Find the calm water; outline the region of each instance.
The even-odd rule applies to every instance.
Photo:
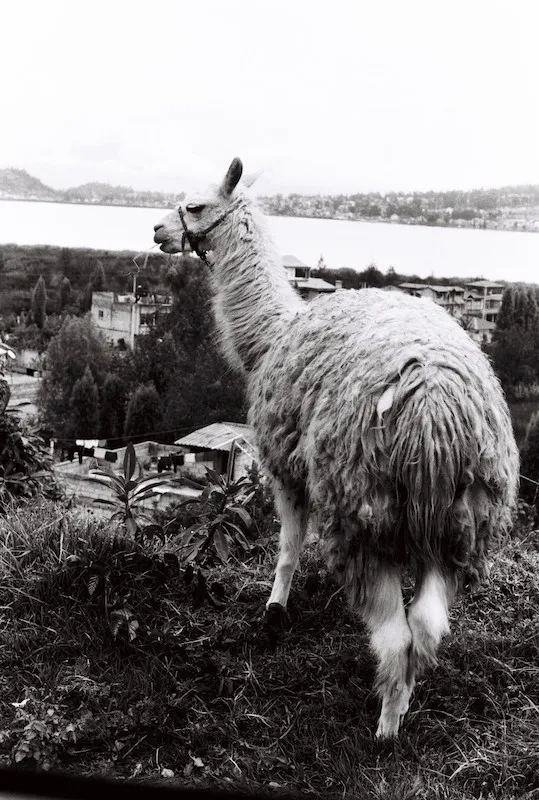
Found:
[[[281,253],[295,255],[309,265],[316,266],[321,253],[328,267],[351,267],[360,271],[373,262],[383,271],[392,266],[399,272],[427,277],[457,276],[462,278],[480,276],[491,280],[502,279],[517,281],[539,282],[539,234],[530,233],[437,228],[380,223],[270,217],[269,224]],[[49,203],[0,201],[0,243],[35,244],[141,251],[153,247],[153,227],[167,211],[156,209],[69,205]]]

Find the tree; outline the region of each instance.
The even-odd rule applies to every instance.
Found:
[[[496,329],[493,337],[496,338],[499,332],[511,328],[515,323],[515,290],[513,286],[509,286],[503,292],[501,305],[496,322]]]
[[[168,272],[168,280],[174,293],[173,309],[157,330],[167,330],[171,337],[167,345],[165,334],[161,347],[168,356],[171,369],[163,371],[158,364],[153,368],[157,378],[159,369],[164,380],[160,380],[158,388],[163,400],[163,427],[170,430],[201,425],[220,420],[245,421],[246,412],[244,379],[227,365],[218,348],[207,271],[201,267],[199,260],[188,255],[175,260],[174,268]]]
[[[41,274],[33,290],[31,300],[31,308],[33,320],[39,329],[43,330],[45,324],[46,316],[47,294],[45,282],[43,277]]]
[[[113,372],[108,372],[104,381],[101,393],[101,434],[103,438],[112,439],[121,438],[125,422],[125,410],[127,399],[127,394],[124,382],[119,375]]]
[[[510,395],[513,388],[518,384],[530,385],[537,381],[539,374],[539,366],[538,335],[523,335],[522,329],[516,325],[508,329],[500,331],[495,341],[487,350],[492,359],[493,365],[505,391]]]
[[[70,398],[75,382],[83,376],[87,364],[98,386],[102,385],[109,366],[110,356],[110,348],[89,317],[66,317],[59,332],[50,342],[45,355],[46,371],[41,383],[38,395],[38,404],[45,425],[50,429],[52,434],[58,437],[68,436],[66,428]]]
[[[372,263],[367,269],[359,273],[359,277],[366,283],[368,287],[373,287],[377,288],[381,287],[385,285],[385,281],[383,273]]]
[[[523,329],[525,328],[526,318],[526,306],[527,306],[525,290],[521,287],[517,287],[515,292],[514,315],[514,326]]]
[[[214,331],[214,324],[211,306],[211,295],[207,272],[201,265],[200,260],[190,255],[185,255],[175,259],[172,267],[167,271],[166,279],[174,295],[173,307],[163,323],[164,330],[170,330],[178,347],[189,351],[198,347],[200,343],[208,339],[209,333]]]
[[[124,429],[124,436],[131,437],[154,435],[158,432],[161,424],[161,401],[153,383],[145,384],[141,384],[137,387],[128,404]]]
[[[528,331],[536,330],[539,326],[539,319],[538,308],[535,293],[535,289],[532,287],[528,287],[526,291],[525,323],[525,329]]]
[[[134,385],[153,382],[157,391],[161,396],[166,391],[171,377],[179,365],[179,355],[180,347],[176,343],[171,329],[164,332],[161,326],[152,330],[146,335],[137,337],[133,354],[131,359],[130,378],[130,383]]]
[[[62,248],[60,253],[59,260],[59,265],[63,275],[67,277],[69,275],[72,264],[71,261],[71,251],[67,248]]]
[[[397,274],[393,266],[390,266],[387,271],[385,277],[385,282],[386,286],[396,286],[401,282],[401,276]]]
[[[100,291],[105,291],[106,289],[107,282],[103,263],[99,260],[98,260],[95,267],[91,277],[90,281],[95,292]]]
[[[86,285],[79,298],[79,307],[82,313],[88,313],[91,309],[92,303],[93,285],[91,279]]]
[[[247,414],[244,380],[242,376],[230,369],[222,357],[215,349],[201,345],[189,358],[185,360],[171,378],[167,391],[164,397],[163,425],[166,430],[176,430],[202,426],[218,421],[245,422]]]
[[[90,439],[97,438],[99,430],[99,391],[89,366],[87,364],[82,377],[76,380],[72,390],[69,402],[69,418],[67,426],[69,433],[73,438]]]
[[[58,291],[58,307],[59,311],[63,310],[71,304],[73,299],[73,293],[71,283],[68,277],[64,276],[60,284]]]

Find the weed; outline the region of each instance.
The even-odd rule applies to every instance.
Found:
[[[111,515],[111,521],[119,519],[125,527],[126,531],[136,539],[144,535],[150,538],[157,536],[164,541],[164,531],[162,527],[156,524],[154,519],[142,511],[141,506],[144,501],[154,497],[158,488],[168,485],[175,477],[169,474],[163,474],[158,477],[146,477],[137,460],[134,445],[130,441],[126,448],[123,465],[123,474],[118,474],[109,467],[103,466],[89,471],[89,478],[107,485],[115,495],[114,499],[99,498],[98,502],[115,507],[117,511]],[[137,467],[139,472],[138,477],[134,478]],[[146,523],[143,527],[141,521]]]

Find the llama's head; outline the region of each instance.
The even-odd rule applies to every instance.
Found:
[[[238,185],[242,176],[243,166],[240,158],[234,158],[222,182],[218,185],[213,185],[204,192],[191,196],[174,211],[169,214],[154,227],[154,241],[160,245],[161,250],[167,253],[175,253],[183,251],[186,241],[197,251],[212,250],[214,240],[219,234],[219,228],[229,215],[244,199],[242,188]],[[256,176],[242,180],[242,186],[249,187]]]

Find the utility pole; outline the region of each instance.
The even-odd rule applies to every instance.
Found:
[[[136,282],[137,276],[134,272],[133,277],[132,296],[133,294],[132,301],[130,311],[130,345],[131,350],[134,350],[135,333],[136,293]]]

